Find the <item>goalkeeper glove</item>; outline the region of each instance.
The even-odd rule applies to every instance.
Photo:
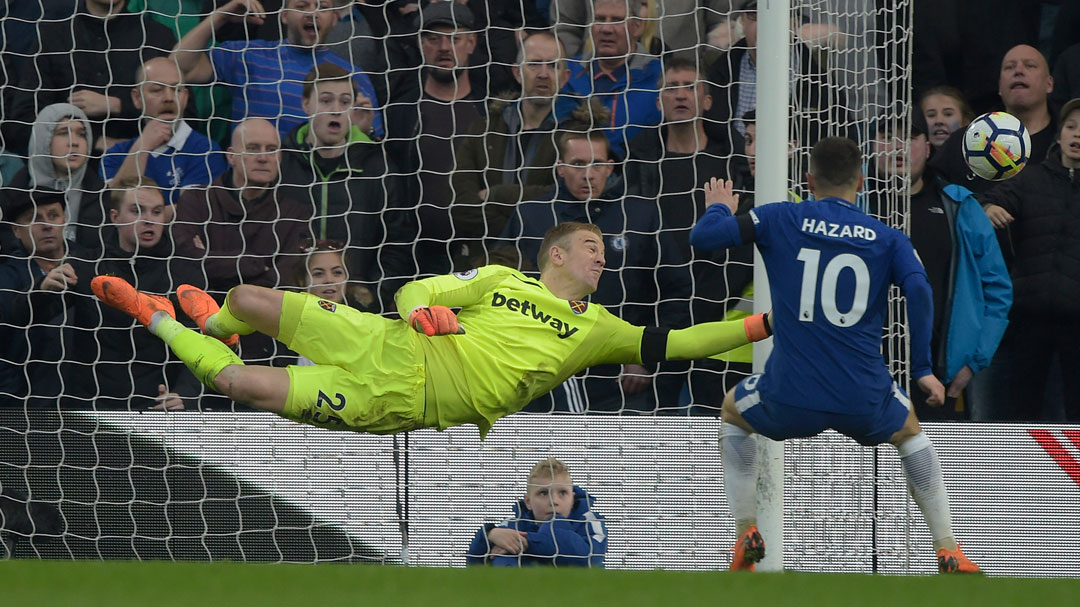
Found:
[[[768,338],[773,334],[771,323],[771,310],[769,313],[752,315],[744,319],[744,331],[749,341],[753,342],[762,340]]]
[[[456,315],[447,307],[435,305],[436,306],[418,306],[409,313],[409,324],[417,331],[431,337],[438,335],[459,334],[464,333],[464,328],[459,325]]]

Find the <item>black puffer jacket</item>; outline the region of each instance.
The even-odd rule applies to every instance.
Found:
[[[1062,166],[1060,150],[1054,147],[1043,163],[1028,167],[1018,175],[980,196],[980,202],[1001,206],[1015,218],[1007,238],[1002,238],[1004,255],[1011,260],[1011,273],[1014,289],[1013,319],[1020,315],[1062,315],[1073,319],[1080,318],[1080,169],[1069,169]]]

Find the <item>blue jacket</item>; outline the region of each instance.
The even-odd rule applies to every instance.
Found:
[[[644,54],[644,48],[639,45],[638,52],[631,55],[626,64],[610,77],[601,73],[599,69],[593,70],[595,59],[591,56],[578,57],[568,62],[570,76],[556,101],[555,114],[559,121],[566,119],[577,107],[591,98],[595,99],[611,111],[609,128],[605,130],[614,152],[621,157],[625,157],[629,141],[644,128],[659,124],[662,116],[657,103],[663,68],[659,59]]]
[[[517,567],[536,565],[603,567],[607,546],[607,532],[602,516],[592,510],[594,499],[581,488],[574,485],[575,503],[568,517],[557,516],[546,521],[537,521],[533,512],[526,507],[522,499],[514,505],[514,516],[499,525],[486,525],[477,531],[470,546],[466,559],[467,565],[481,565],[489,563],[494,566]],[[528,547],[523,555],[490,555],[490,543],[487,538],[487,532],[496,527],[508,528],[526,532]]]
[[[951,274],[952,292],[945,349],[944,382],[948,383],[965,364],[975,373],[988,366],[1008,325],[1008,317],[1013,299],[1012,284],[992,225],[971,191],[960,185],[948,185],[941,189],[944,206],[955,231]]]

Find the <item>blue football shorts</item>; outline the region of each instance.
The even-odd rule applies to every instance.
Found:
[[[800,438],[813,436],[831,428],[853,439],[862,445],[871,446],[887,442],[892,435],[903,427],[911,407],[910,399],[901,387],[894,382],[891,394],[879,407],[867,413],[852,414],[814,410],[772,402],[762,396],[756,387],[763,374],[753,374],[736,385],[734,395],[736,407],[744,419],[759,433],[771,439],[779,441],[790,438]]]

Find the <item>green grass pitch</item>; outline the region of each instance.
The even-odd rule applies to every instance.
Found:
[[[206,605],[256,606],[363,605],[374,599],[387,606],[530,606],[655,605],[663,607],[694,605],[728,605],[826,607],[867,605],[872,607],[929,605],[986,607],[994,605],[1073,605],[1080,594],[1080,580],[995,578],[960,576],[925,576],[913,577],[795,573],[755,573],[541,569],[509,570],[488,568],[442,569],[340,564],[282,565],[236,563],[51,561],[12,560],[0,563],[0,601],[3,605],[43,607],[54,605],[137,605],[199,607]]]

